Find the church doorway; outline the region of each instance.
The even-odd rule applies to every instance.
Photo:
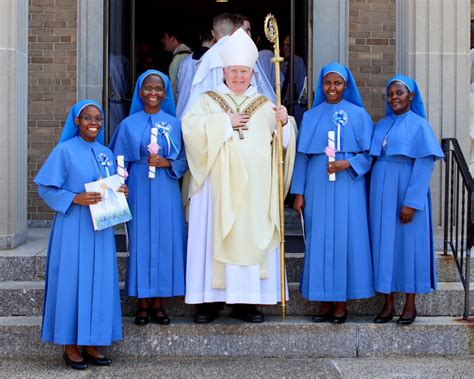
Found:
[[[280,44],[282,48],[285,37],[294,31],[292,38],[294,48],[290,51],[295,55],[301,57],[308,68],[308,29],[311,22],[308,18],[308,4],[311,0],[298,1],[294,0],[237,0],[199,0],[152,1],[136,0],[105,0],[104,35],[104,89],[103,100],[107,123],[107,134],[110,138],[121,120],[128,115],[135,82],[138,76],[145,70],[153,67],[167,74],[172,53],[164,51],[161,40],[164,33],[170,30],[179,30],[183,35],[184,43],[194,50],[199,47],[199,33],[211,30],[213,17],[224,12],[242,15],[251,19],[252,37],[258,45],[263,46],[264,34],[263,25],[266,14],[271,13],[277,18],[280,31]],[[290,84],[287,99],[290,109],[301,98],[295,86]],[[287,67],[288,75],[286,86],[292,69]],[[296,80],[292,71],[291,79]]]

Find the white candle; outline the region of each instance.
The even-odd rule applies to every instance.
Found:
[[[335,132],[333,131],[328,131],[328,147],[334,149],[335,149]],[[334,173],[332,174],[328,174],[329,176],[329,181],[335,181],[336,179],[336,174]],[[332,157],[328,157],[328,162],[334,162],[336,158]]]
[[[158,130],[156,127],[152,127],[151,130],[150,141],[150,145],[154,145],[157,144],[157,140]],[[148,177],[152,179],[155,178],[156,174],[156,167],[150,165],[149,168],[149,172]]]
[[[118,155],[117,158],[117,173],[120,178],[121,183],[124,184],[125,184],[125,175],[124,156],[122,155]]]

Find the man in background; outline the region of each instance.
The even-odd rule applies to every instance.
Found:
[[[168,31],[164,33],[161,41],[163,45],[165,51],[171,52],[173,55],[173,57],[169,67],[169,75],[173,90],[174,97],[176,101],[176,86],[177,76],[180,64],[188,55],[192,53],[191,49],[181,41],[183,40],[181,33],[174,31]]]

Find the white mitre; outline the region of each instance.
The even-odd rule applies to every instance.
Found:
[[[258,50],[254,42],[242,28],[240,28],[231,35],[222,47],[220,51],[220,56],[223,62],[223,67],[236,66],[245,66],[253,69],[258,58]]]

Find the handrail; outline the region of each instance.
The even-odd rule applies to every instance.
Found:
[[[444,206],[444,241],[443,245],[444,255],[448,255],[448,248],[453,255],[464,289],[464,308],[463,319],[468,320],[470,307],[469,302],[470,278],[470,255],[474,242],[474,212],[472,208],[474,204],[474,182],[466,161],[457,139],[453,138],[446,138],[441,140],[441,145],[445,155],[445,165],[444,186],[445,188],[443,196]]]

